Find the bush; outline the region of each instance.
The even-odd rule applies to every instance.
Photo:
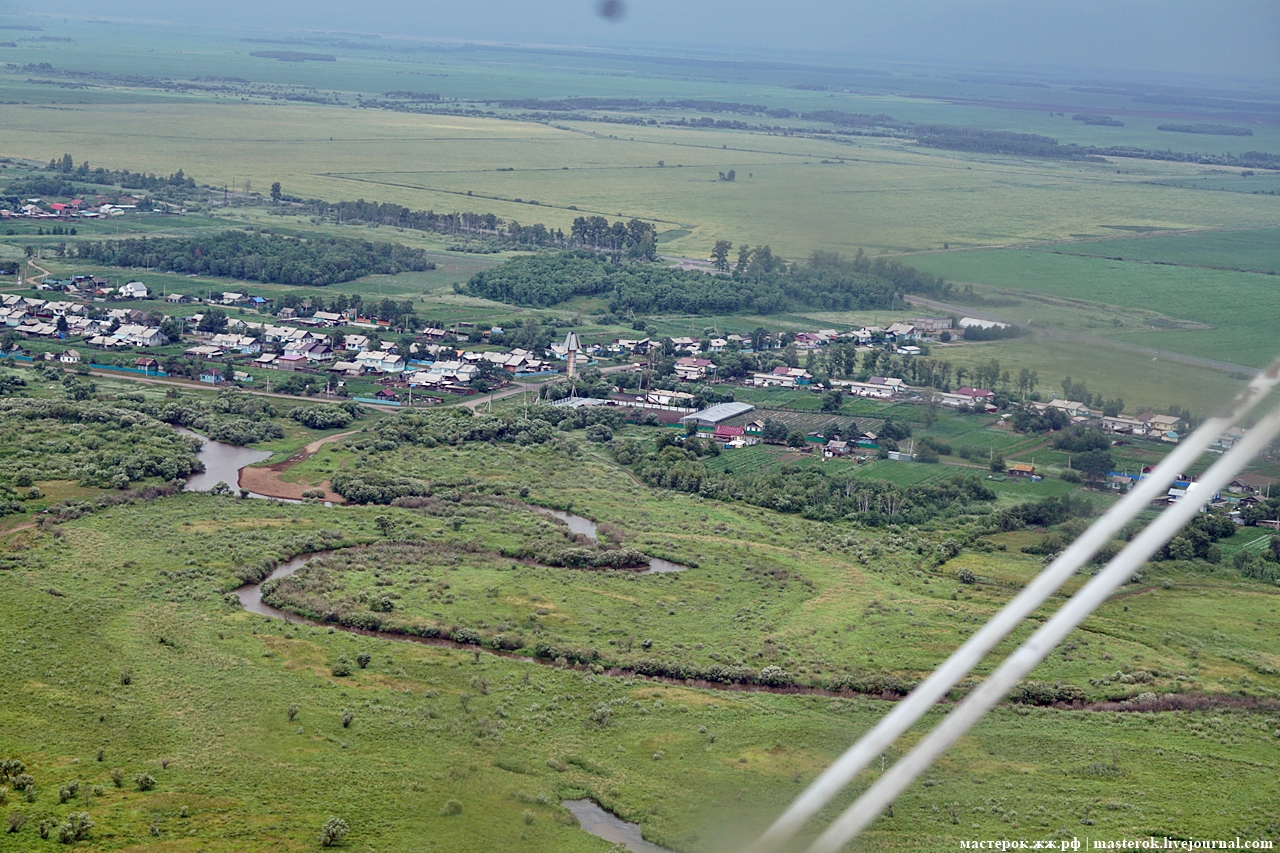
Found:
[[[87,837],[94,825],[87,812],[72,812],[67,816],[67,820],[58,829],[58,841],[65,844],[73,843],[82,840]]]
[[[297,704],[290,704],[286,711],[287,718],[289,722],[293,722],[299,711]]]
[[[461,628],[454,631],[452,638],[455,642],[462,644],[477,645],[481,645],[483,640],[480,634],[476,630],[465,628]]]
[[[440,812],[441,816],[453,816],[462,814],[463,810],[463,805],[458,799],[448,799],[443,805]]]
[[[1067,469],[1062,472],[1060,476],[1062,480],[1066,482],[1078,484],[1083,482],[1083,477],[1076,469]]]
[[[371,661],[371,655],[367,652],[362,652],[357,654],[356,661],[359,668],[363,669],[367,668]]]
[[[123,788],[124,774],[122,770],[117,768],[112,771],[111,777],[112,781],[116,788]]]
[[[25,814],[17,812],[13,812],[8,815],[7,826],[7,832],[12,833],[18,833],[25,825],[28,818]]]
[[[146,792],[152,790],[156,787],[156,780],[148,774],[141,773],[134,776],[134,783],[139,792]]]
[[[350,830],[346,821],[337,817],[330,817],[322,826],[319,839],[322,846],[329,847],[341,842]]]
[[[597,443],[605,443],[611,441],[613,437],[612,431],[606,426],[602,424],[594,424],[586,428],[586,436],[589,441]]]
[[[957,579],[964,584],[972,584],[976,583],[977,579],[973,572],[967,568],[962,568],[957,571]]]
[[[769,686],[785,686],[791,684],[794,680],[791,675],[781,668],[775,665],[771,665],[763,668],[757,677],[758,683]]]
[[[344,711],[341,719],[343,728],[349,728],[354,719],[354,714],[348,711]]]
[[[334,405],[321,404],[312,406],[295,408],[290,414],[291,418],[305,426],[317,430],[321,430],[346,427],[353,421],[353,415],[345,408]]]
[[[336,677],[348,677],[352,674],[351,663],[345,656],[340,656],[336,662],[332,665],[331,670],[332,675]]]

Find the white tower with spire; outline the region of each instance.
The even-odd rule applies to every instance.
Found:
[[[575,377],[576,373],[577,355],[581,348],[579,340],[575,332],[570,331],[565,340],[564,347],[566,351],[567,371],[567,377],[571,380]]]

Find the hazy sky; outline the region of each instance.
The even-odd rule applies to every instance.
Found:
[[[1280,0],[916,0],[621,0],[626,12],[617,20],[607,20],[597,13],[600,0],[363,0],[219,0],[99,0],[88,5],[80,0],[0,0],[0,9],[222,24],[377,31],[424,37],[619,47],[669,45],[740,51],[746,57],[763,48],[839,53],[849,65],[870,58],[1146,72],[1280,77]]]

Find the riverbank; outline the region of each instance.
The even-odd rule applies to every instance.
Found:
[[[339,504],[345,503],[345,499],[332,490],[329,479],[324,479],[317,483],[302,481],[293,482],[284,479],[283,475],[291,468],[305,461],[318,452],[325,445],[354,434],[353,430],[313,441],[287,460],[267,466],[243,466],[238,473],[238,485],[256,494],[266,497],[296,500],[302,499],[305,492],[319,489],[324,491],[323,501]]]

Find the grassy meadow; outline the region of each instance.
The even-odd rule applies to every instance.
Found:
[[[853,671],[911,675],[933,665],[1039,569],[1040,558],[1018,553],[1037,533],[991,536],[989,551],[966,550],[938,571],[918,567],[913,543],[945,532],[866,531],[638,487],[573,434],[565,448],[476,445],[362,461],[340,444],[307,461],[319,468],[388,464],[469,494],[447,511],[283,505],[191,494],[121,506],[3,537],[1,675],[11,688],[0,708],[0,753],[20,757],[36,780],[35,803],[10,793],[7,811],[29,816],[21,833],[0,835],[0,850],[31,849],[37,821],[87,807],[96,825],[83,850],[186,846],[217,850],[314,850],[319,825],[332,814],[350,821],[349,847],[368,850],[605,850],[609,845],[578,830],[558,801],[587,795],[642,828],[646,838],[678,851],[730,850],[751,834],[889,706],[877,699],[707,690],[266,620],[225,601],[240,568],[266,557],[379,541],[375,517],[386,514],[412,560],[391,566],[330,565],[331,595],[389,594],[401,613],[479,629],[509,623],[531,640],[595,645],[624,660],[620,644],[651,640],[645,655],[693,662],[729,658],[784,666],[799,675]],[[1280,758],[1276,711],[1230,707],[1158,714],[1009,707],[994,712],[879,819],[855,850],[932,850],[963,837],[1061,836],[1089,834],[1274,835],[1275,768]],[[1200,565],[1169,564],[1101,609],[1033,675],[1080,685],[1094,696],[1150,690],[1276,696],[1276,591]],[[594,573],[494,559],[486,549],[557,533],[551,521],[479,495],[532,483],[531,500],[565,506],[615,527],[624,540],[692,566],[681,574]],[[335,662],[369,656],[348,678],[331,674]],[[83,796],[59,805],[57,788],[79,779]],[[951,578],[964,567],[981,578],[963,590]],[[140,792],[132,780],[140,772],[156,778],[156,788]],[[1223,777],[1209,794],[1198,781],[1207,773]],[[1140,684],[1116,682],[1120,673],[1147,673]],[[784,584],[758,569],[788,569]]]
[[[432,489],[420,508],[279,503],[187,492],[150,500],[90,484],[77,468],[104,444],[95,430],[43,421],[0,451],[0,466],[38,472],[0,519],[0,756],[20,760],[35,780],[30,796],[0,776],[0,853],[43,848],[37,829],[87,810],[96,825],[76,849],[99,851],[301,851],[318,849],[320,825],[333,815],[351,823],[342,850],[618,852],[580,827],[561,801],[586,797],[641,827],[645,838],[678,853],[736,851],[892,705],[888,697],[822,688],[835,682],[902,685],[919,680],[1034,578],[1051,537],[1072,538],[1082,522],[1005,532],[945,515],[915,526],[827,522],[647,486],[580,430],[532,446],[482,441],[427,446],[368,441],[376,411],[345,427],[317,432],[286,417],[299,401],[273,399],[283,437],[255,444],[278,464],[315,439],[354,430],[283,473],[288,482],[320,483],[347,472],[418,478]],[[1252,137],[1194,137],[1155,129],[1167,117],[1121,94],[1083,91],[1065,76],[1003,82],[892,65],[863,69],[420,43],[393,38],[299,35],[303,49],[335,53],[337,62],[278,63],[230,32],[176,35],[164,27],[40,20],[47,41],[22,30],[0,53],[0,186],[64,152],[96,166],[188,175],[241,193],[225,208],[211,195],[182,217],[141,214],[80,226],[76,237],[37,233],[44,223],[4,223],[0,260],[83,240],[194,234],[233,227],[390,240],[430,251],[436,270],[363,279],[307,293],[410,300],[421,319],[501,325],[568,319],[587,343],[640,335],[599,297],[534,311],[455,294],[452,286],[510,256],[456,253],[446,235],[314,221],[252,200],[278,180],[290,196],[374,200],[442,211],[476,211],[567,230],[577,215],[654,221],[662,253],[703,259],[717,239],[760,245],[795,261],[817,250],[894,255],[992,299],[972,309],[1031,326],[1015,341],[935,345],[932,358],[1037,370],[1043,395],[1069,376],[1135,412],[1181,405],[1202,413],[1228,400],[1245,380],[1231,365],[1262,367],[1274,357],[1280,206],[1274,176],[1193,164],[1122,159],[1093,163],[940,151],[902,139],[832,135],[814,121],[782,120],[792,130],[672,127],[703,112],[672,107],[533,116],[498,99],[572,96],[713,99],[1052,135],[1065,143],[1280,152],[1280,128],[1259,121]],[[1076,708],[1002,704],[900,797],[851,850],[934,852],[971,838],[1280,837],[1280,587],[1242,578],[1229,558],[1271,548],[1269,534],[1250,527],[1219,543],[1226,560],[1150,563],[1047,657],[1030,678],[1085,697]],[[833,460],[762,445],[705,459],[715,472],[797,474],[816,468],[849,480],[927,486],[957,475],[983,477],[996,512],[1024,502],[1087,495],[1099,512],[1115,498],[1061,480],[1068,457],[1046,437],[1017,435],[991,417],[852,399],[830,415],[813,392],[734,388],[736,396],[796,429],[876,430],[889,418],[970,453],[933,464]],[[388,628],[430,627],[519,640],[513,655],[252,615],[229,593],[265,566],[318,550],[328,552],[265,594],[293,614],[373,614]],[[886,324],[935,311],[908,306],[895,311],[640,318],[662,336]],[[563,509],[594,520],[607,540],[686,567],[657,574],[550,567],[537,555],[582,543],[534,507]],[[299,288],[90,266],[51,257],[37,261],[55,277],[88,272],[190,295],[234,289],[276,298]],[[636,677],[646,661],[695,669],[781,667],[800,687],[775,691]],[[975,670],[970,688],[1089,578],[1089,566]],[[394,90],[441,92],[451,114],[368,109],[368,100]],[[165,402],[170,387],[93,376],[103,404],[124,394]],[[23,396],[62,400],[65,386],[42,372],[0,366],[0,380],[26,378]],[[1112,448],[1117,467],[1131,470],[1160,461],[1168,446],[1139,441]],[[987,456],[1036,463],[1044,480],[988,479]],[[539,645],[598,651],[596,667],[529,657]],[[864,789],[924,734],[921,724],[856,781]],[[1107,109],[1126,126],[1085,125],[1070,114]],[[1186,710],[1144,711],[1147,693],[1172,695]],[[198,76],[243,77],[243,88],[189,87]],[[651,443],[660,430],[627,425],[617,436]],[[123,422],[111,438],[126,447],[146,438]],[[1182,363],[1139,347],[1231,364]],[[184,385],[184,398],[209,402],[216,391]],[[494,404],[500,414],[524,404],[519,395]]]

